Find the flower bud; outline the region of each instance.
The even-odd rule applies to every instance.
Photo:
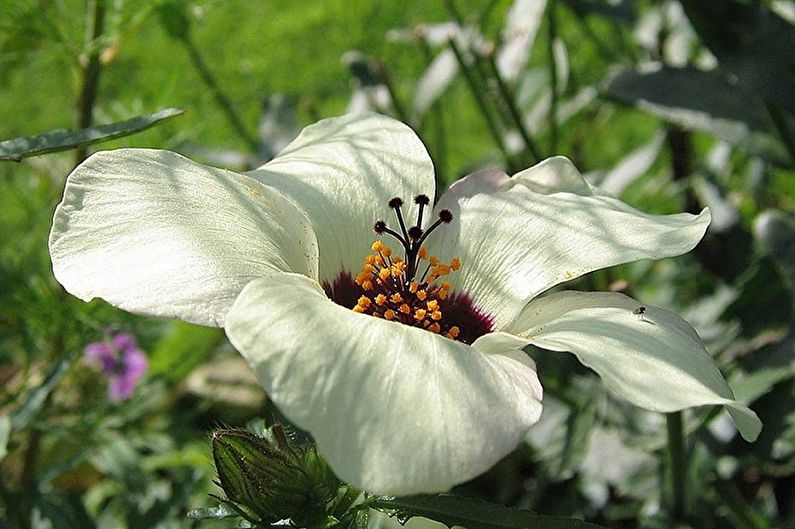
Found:
[[[226,429],[214,431],[212,435],[212,450],[220,485],[229,501],[234,504],[244,513],[259,523],[267,524],[290,519],[293,525],[310,528],[323,526],[341,484],[314,447],[293,447],[281,427],[272,428],[272,441],[244,430]]]

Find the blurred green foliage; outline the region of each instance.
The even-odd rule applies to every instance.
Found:
[[[567,355],[534,354],[546,392],[544,416],[519,449],[485,475],[454,492],[553,515],[576,516],[611,527],[705,527],[762,528],[795,526],[795,282],[795,117],[792,113],[794,2],[716,0],[694,1],[488,0],[395,2],[266,0],[10,0],[0,10],[0,141],[38,135],[88,120],[95,125],[120,122],[175,106],[187,113],[141,133],[101,145],[169,148],[217,165],[243,169],[273,156],[304,124],[354,108],[367,108],[406,118],[428,144],[443,186],[480,167],[524,168],[540,155],[565,154],[594,182],[642,210],[660,214],[711,207],[714,222],[701,245],[687,256],[655,263],[641,262],[594,273],[577,281],[575,287],[621,290],[643,301],[678,311],[696,327],[739,397],[751,403],[766,425],[757,444],[745,444],[715,409],[685,413],[686,501],[676,508],[669,480],[664,419],[614,400],[587,370]],[[215,505],[208,429],[279,413],[266,404],[249,371],[217,330],[136,317],[97,301],[86,304],[64,293],[52,276],[47,248],[48,228],[66,176],[81,155],[79,150],[0,164],[0,527],[231,527],[229,520],[199,522],[184,517],[190,509]],[[110,329],[133,331],[150,355],[150,375],[133,399],[115,404],[106,399],[102,377],[80,361],[83,347]],[[499,64],[507,49],[520,66],[514,71]],[[454,38],[462,59],[453,56],[449,39]]]

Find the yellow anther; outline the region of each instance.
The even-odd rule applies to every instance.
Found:
[[[410,314],[411,310],[409,306],[410,305],[403,303],[399,308],[400,312],[404,313],[405,314]]]
[[[426,299],[427,295],[427,294],[426,290],[422,289],[416,292],[416,295],[419,300],[423,301]]]
[[[437,276],[444,276],[450,274],[451,270],[449,265],[444,264],[439,264],[436,268],[434,272]]]
[[[361,305],[355,305],[352,310],[355,312],[359,313],[363,313],[366,309],[360,306]]]
[[[380,252],[384,247],[384,245],[380,240],[376,240],[371,246],[371,250],[376,252]]]
[[[365,259],[365,263],[369,265],[373,265],[374,264],[376,259],[374,255],[367,255]]]
[[[369,274],[373,272],[374,268],[375,267],[371,264],[367,263],[368,264],[365,264],[362,270],[362,274],[363,273]]]
[[[418,252],[418,257],[422,259],[425,259],[427,255],[427,249],[425,246],[421,246]]]
[[[380,255],[376,255],[378,256],[374,256],[375,264],[379,266],[383,267],[385,263],[384,258]]]
[[[449,291],[452,287],[452,286],[449,282],[445,281],[441,283],[440,288]]]
[[[441,328],[439,324],[435,322],[427,328],[430,332],[436,333],[440,333],[439,332]]]
[[[445,300],[448,296],[448,290],[443,288],[440,288],[435,294],[440,298],[438,299]]]
[[[459,258],[455,257],[457,258],[452,259],[452,260],[449,265],[452,270],[455,271],[459,270],[461,266],[461,262]]]
[[[389,268],[383,268],[379,271],[378,275],[381,280],[385,280],[390,277],[391,273]]]
[[[392,258],[393,263],[395,264],[402,263],[402,259],[400,256],[396,256]]]
[[[438,310],[432,312],[431,317],[434,321],[438,321],[442,319],[442,312]]]
[[[384,313],[384,318],[391,320],[395,319],[395,311],[391,309],[390,309],[385,312]]]
[[[429,260],[429,262],[432,268],[433,267],[438,266],[440,262],[438,257],[436,256],[431,256]]]
[[[417,309],[414,314],[414,318],[419,321],[419,320],[423,320],[426,316],[426,312],[427,313],[425,309]]]
[[[453,339],[457,338],[460,333],[460,329],[456,326],[454,326],[450,328],[446,334],[447,338]]]
[[[403,300],[402,296],[398,293],[396,293],[390,296],[390,301],[393,303],[397,303],[395,304],[402,302]]]
[[[392,254],[392,250],[388,247],[384,246],[384,247],[380,252],[384,257],[388,257]]]
[[[387,297],[383,294],[379,294],[375,297],[375,301],[377,305],[382,306],[386,303],[387,299]]]
[[[367,291],[372,290],[373,286],[372,281],[368,280],[361,282],[361,286],[363,290]]]
[[[395,263],[391,268],[391,273],[393,277],[398,277],[403,274],[406,268],[406,264],[404,263]]]
[[[371,299],[365,296],[361,296],[357,301],[357,305],[362,307],[366,309],[367,308],[371,305],[372,301]]]
[[[413,281],[411,281],[409,285],[409,292],[414,293],[416,293],[419,285],[418,284],[417,282]]]
[[[434,299],[431,300],[427,302],[427,309],[431,311],[433,311],[437,310],[438,306],[438,301]]]

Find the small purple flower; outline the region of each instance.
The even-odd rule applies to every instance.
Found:
[[[108,398],[114,402],[128,399],[133,395],[137,382],[146,372],[148,365],[145,353],[138,347],[135,337],[128,333],[117,333],[108,341],[92,343],[86,346],[84,352],[85,361],[100,368],[102,372],[108,379]]]

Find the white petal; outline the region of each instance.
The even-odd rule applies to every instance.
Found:
[[[86,301],[99,296],[114,305],[136,313],[179,318],[201,324],[222,326],[226,312],[245,284],[254,279],[276,271],[291,271],[317,278],[317,251],[315,237],[306,217],[279,193],[246,176],[200,165],[172,152],[140,149],[123,149],[96,153],[74,170],[67,180],[63,200],[56,210],[50,237],[50,249],[55,277],[71,293]]]
[[[735,401],[732,392],[691,326],[676,315],[663,309],[647,306],[642,316],[634,313],[642,304],[622,294],[563,291],[531,301],[507,331],[528,339],[531,344],[548,350],[573,352],[582,363],[596,371],[611,390],[636,405],[653,411],[668,412],[696,406],[713,404],[726,405],[745,440],[755,440],[762,424],[752,411]]]
[[[422,142],[407,125],[388,117],[371,113],[364,113],[323,120],[308,127],[276,158],[249,174],[266,184],[275,187],[291,198],[308,216],[317,235],[320,253],[319,277],[321,282],[334,279],[343,269],[356,275],[375,238],[372,228],[376,220],[382,219],[395,226],[393,214],[387,204],[392,197],[401,197],[405,204],[403,210],[412,223],[416,215],[413,200],[416,195],[425,194],[434,200],[434,174],[432,162]]]
[[[450,280],[455,289],[470,292],[478,308],[495,318],[495,329],[501,329],[514,318],[531,298],[553,286],[598,269],[641,259],[657,259],[682,254],[693,248],[701,238],[710,220],[709,210],[705,210],[699,215],[682,214],[659,216],[643,213],[616,199],[595,194],[567,159],[557,156],[511,178],[498,171],[485,171],[473,174],[452,185],[436,207],[451,209],[454,219],[450,224],[440,228],[430,236],[428,244],[431,253],[437,253],[445,260],[459,256],[464,265]]]
[[[419,329],[357,313],[328,301],[318,283],[299,275],[284,274],[252,282],[242,292],[229,314],[226,330],[231,342],[248,360],[271,399],[290,420],[313,435],[325,457],[341,479],[371,492],[396,495],[443,491],[486,470],[514,448],[541,413],[541,391],[532,362],[521,352],[508,350],[503,355],[492,349],[486,352]]]

